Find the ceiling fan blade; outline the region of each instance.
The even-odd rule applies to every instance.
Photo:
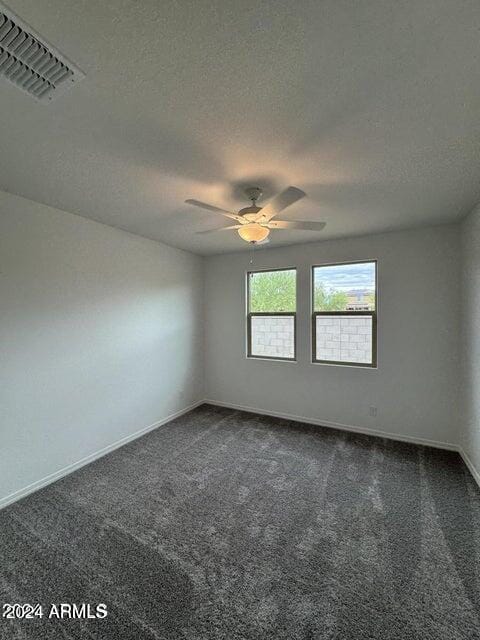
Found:
[[[302,221],[285,221],[277,220],[266,223],[262,226],[272,229],[296,229],[314,231],[321,231],[326,226],[326,222]]]
[[[198,234],[207,234],[220,231],[233,230],[239,229],[242,225],[238,224],[240,225],[234,225],[223,227],[200,231],[195,232]]]
[[[301,189],[291,186],[276,196],[262,208],[257,217],[257,222],[267,222],[282,211],[302,198],[306,195]]]
[[[216,213],[220,213],[220,214],[237,221],[241,224],[244,224],[246,221],[242,217],[235,214],[226,210],[220,208],[194,199],[186,199],[185,203],[205,209]]]

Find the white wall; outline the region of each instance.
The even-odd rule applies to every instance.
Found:
[[[7,496],[203,398],[203,263],[202,258],[0,191],[0,501]]]
[[[463,428],[461,436],[461,445],[470,462],[474,467],[480,480],[480,205],[465,219],[462,225],[462,254],[463,258],[462,271],[462,374],[462,383],[461,402],[463,414]]]
[[[318,420],[384,431],[392,434],[447,443],[456,443],[458,439],[457,391],[459,367],[458,357],[459,297],[459,229],[454,226],[440,226],[417,230],[257,251],[253,267],[249,264],[250,252],[210,257],[206,263],[206,397],[215,401]],[[310,266],[316,264],[371,259],[378,259],[378,369],[312,364],[310,352]],[[248,269],[297,267],[298,305],[297,338],[298,363],[245,359],[245,274]],[[377,418],[368,416],[370,404],[378,407]]]
[[[245,272],[251,268],[249,252],[207,258],[204,290],[202,258],[18,197],[0,192],[0,506],[6,497],[206,397],[214,401],[446,443],[458,443],[459,317],[459,227],[449,226],[257,251],[253,268],[298,267],[297,363],[248,360],[245,356]],[[378,258],[379,295],[378,370],[314,364],[310,362],[310,265],[315,264]],[[478,211],[464,223],[464,368],[463,403],[467,407],[463,447],[480,468],[480,342],[478,328],[480,320],[480,215]],[[205,340],[206,393],[203,388],[203,348]],[[368,416],[370,404],[378,407],[377,418]]]

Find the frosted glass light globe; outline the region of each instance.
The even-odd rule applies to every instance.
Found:
[[[257,223],[252,223],[242,226],[239,230],[238,228],[238,233],[242,239],[248,242],[260,242],[266,238],[269,234],[270,230],[267,228],[263,227]]]

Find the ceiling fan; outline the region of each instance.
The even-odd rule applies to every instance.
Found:
[[[262,196],[262,190],[258,187],[250,187],[245,190],[246,195],[251,201],[251,205],[241,209],[237,214],[218,207],[204,203],[194,199],[187,199],[186,203],[215,212],[234,220],[237,224],[199,232],[200,234],[231,230],[236,230],[242,239],[250,243],[257,244],[267,242],[270,231],[280,229],[297,229],[311,231],[321,231],[325,226],[325,222],[272,220],[282,211],[302,198],[306,195],[301,189],[290,186],[271,200],[263,207],[256,206],[257,200]]]

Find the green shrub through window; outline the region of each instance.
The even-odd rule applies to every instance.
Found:
[[[293,268],[288,270],[254,272],[249,274],[249,312],[257,313],[262,312],[296,312],[296,272]]]

